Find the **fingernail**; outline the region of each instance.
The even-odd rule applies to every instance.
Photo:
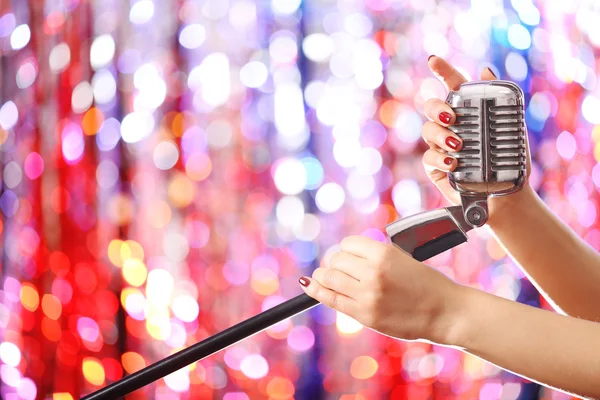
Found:
[[[489,68],[487,68],[490,73],[496,78],[497,78],[497,77],[492,70],[488,67]]]
[[[455,150],[457,150],[460,144],[460,140],[459,142],[456,138],[449,136],[448,136],[445,141],[446,144],[451,148]]]
[[[447,157],[444,159],[444,163],[447,165],[451,165],[453,161],[453,158],[449,157]]]
[[[448,124],[451,120],[452,119],[452,115],[449,113],[444,111],[439,114],[439,118],[441,122]]]
[[[310,280],[309,279],[305,277],[301,277],[299,280],[299,282],[302,286],[306,287],[310,284]]]
[[[428,61],[433,57],[435,57],[435,55],[431,55],[428,57]]]

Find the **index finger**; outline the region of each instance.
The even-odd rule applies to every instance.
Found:
[[[445,86],[448,91],[453,90],[458,90],[461,84],[467,82],[467,79],[451,65],[442,58],[435,56],[431,56],[428,61],[428,65],[431,70],[436,77],[438,77]]]
[[[356,235],[352,236],[349,236],[343,239],[340,244],[340,249],[344,252],[349,253],[362,258],[371,260],[379,258],[387,249],[387,245],[378,241],[365,236]]]

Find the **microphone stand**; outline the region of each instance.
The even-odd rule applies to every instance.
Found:
[[[306,294],[302,294],[246,320],[174,354],[167,357],[82,398],[82,400],[112,400],[124,396],[199,360],[203,359],[288,318],[312,308],[320,303]],[[418,261],[424,261],[451,248],[467,241],[466,232],[473,228],[464,218],[462,206],[454,206],[416,214],[387,225],[386,230],[391,240],[396,246],[405,251]]]

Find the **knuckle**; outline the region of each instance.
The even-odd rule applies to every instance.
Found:
[[[339,311],[343,311],[340,308],[341,305],[340,300],[340,296],[335,293],[333,293],[328,296],[327,305],[330,307]]]
[[[333,267],[335,267],[339,265],[341,261],[342,257],[342,253],[341,252],[337,252],[333,254],[330,259],[330,265]]]
[[[328,270],[323,272],[323,283],[326,287],[331,288],[332,288],[335,282],[335,275],[333,271],[334,270]]]

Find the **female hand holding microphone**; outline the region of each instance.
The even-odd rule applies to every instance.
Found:
[[[456,283],[438,271],[414,259],[398,248],[361,236],[349,236],[340,243],[340,251],[330,258],[325,268],[317,268],[311,278],[305,277],[299,279],[304,291],[316,300],[355,319],[371,329],[392,337],[407,340],[423,340],[454,347],[473,354],[512,372],[549,386],[590,398],[600,398],[600,258],[600,256],[555,216],[540,199],[528,183],[522,190],[510,196],[490,198],[488,226],[513,259],[522,266],[526,274],[558,311],[571,316],[561,315],[514,302]],[[447,128],[456,120],[452,109],[440,99],[431,99],[425,105],[425,113],[430,121],[423,126],[423,137],[430,147],[423,156],[423,163],[430,179],[453,205],[460,204],[460,196],[449,184],[447,173],[456,167],[456,161],[446,152],[460,150],[462,140]],[[466,79],[442,58],[431,56],[428,62],[430,69],[445,85],[448,90],[456,90]],[[497,77],[487,68],[481,75],[481,80],[491,80]],[[531,161],[528,149],[527,171],[531,172]]]

